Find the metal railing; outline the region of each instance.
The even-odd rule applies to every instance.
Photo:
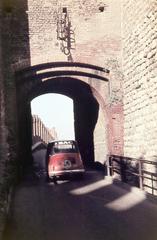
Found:
[[[123,182],[136,186],[143,190],[147,188],[151,189],[151,192],[149,191],[153,196],[156,190],[156,194],[157,192],[157,162],[153,161],[151,161],[139,158],[139,159],[115,155],[109,155],[108,158],[107,163],[108,175],[112,176],[115,175]],[[153,166],[155,170],[153,172],[148,169]],[[156,187],[155,185],[156,182]]]

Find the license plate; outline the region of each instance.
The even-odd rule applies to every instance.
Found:
[[[66,169],[70,169],[72,165],[71,161],[69,160],[64,160],[64,168]]]

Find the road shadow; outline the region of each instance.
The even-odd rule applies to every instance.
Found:
[[[136,188],[123,183],[115,179],[114,181],[105,175],[103,171],[92,168],[87,170],[83,178],[73,178],[58,181],[58,185],[52,182],[46,183],[44,174],[37,178],[27,178],[17,186],[11,208],[10,213],[4,234],[3,240],[23,240],[27,239],[32,240],[53,240],[62,240],[66,238],[70,240],[84,240],[88,239],[93,240],[116,240],[140,240],[156,240],[157,230],[156,231],[157,213],[157,206],[147,200],[147,196],[141,191]]]

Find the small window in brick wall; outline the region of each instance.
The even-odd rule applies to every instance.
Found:
[[[103,12],[104,10],[104,6],[100,6],[99,9],[100,12]]]
[[[107,5],[102,3],[100,3],[98,7],[99,11],[100,12],[104,12],[106,9]]]
[[[67,13],[67,8],[65,7],[63,7],[63,13]]]

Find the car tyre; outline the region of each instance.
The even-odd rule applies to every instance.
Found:
[[[52,179],[52,181],[55,183],[53,184],[57,184],[57,177],[55,175]]]

